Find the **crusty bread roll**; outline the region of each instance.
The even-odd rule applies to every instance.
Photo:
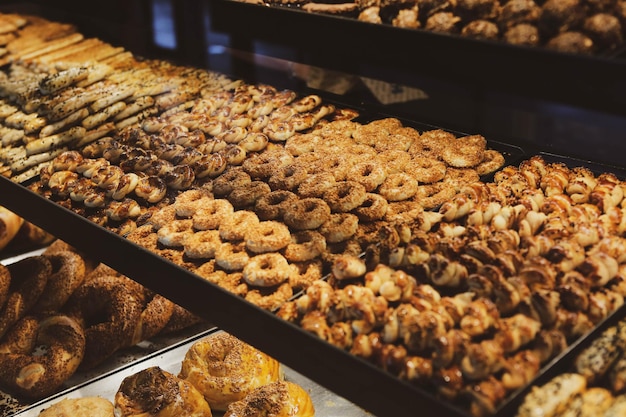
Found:
[[[72,399],[66,398],[58,402],[43,410],[39,415],[39,417],[114,417],[114,406],[109,400],[99,397],[84,397],[82,398],[76,398]]]
[[[212,411],[201,393],[190,383],[158,367],[153,366],[126,377],[122,382],[118,391],[115,396],[115,416],[120,417],[176,417],[180,416],[191,417],[212,417]]]
[[[311,399],[308,393],[298,384],[288,381],[279,381],[257,388],[241,400],[235,402],[230,404],[223,417],[262,417],[266,416],[279,417],[314,417],[315,413],[314,407]]]

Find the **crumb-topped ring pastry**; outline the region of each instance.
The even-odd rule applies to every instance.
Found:
[[[190,382],[202,393],[213,410],[225,410],[231,402],[240,400],[257,387],[265,385],[283,378],[282,370],[279,362],[228,333],[221,332],[195,342],[188,350],[182,363],[180,377]]]

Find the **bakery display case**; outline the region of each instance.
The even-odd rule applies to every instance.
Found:
[[[626,178],[619,156],[598,148],[588,149],[589,141],[579,145],[542,142],[539,134],[512,138],[512,133],[500,136],[479,129],[462,117],[446,123],[448,114],[425,110],[433,100],[453,100],[458,91],[470,91],[469,108],[488,96],[516,97],[522,102],[554,103],[611,119],[619,128],[624,122],[624,58],[621,50],[606,56],[583,56],[373,24],[345,17],[314,14],[293,8],[277,7],[226,0],[206,2],[172,3],[178,36],[175,50],[162,50],[152,44],[147,16],[151,13],[145,2],[130,2],[125,8],[129,21],[117,22],[124,28],[132,27],[132,34],[109,34],[109,13],[97,18],[72,1],[18,8],[76,22],[81,31],[112,41],[148,61],[153,57],[210,69],[219,66],[210,52],[216,34],[225,34],[227,78],[244,80],[243,84],[263,86],[273,82],[277,88],[294,88],[298,97],[320,99],[316,122],[342,108],[351,116],[330,122],[350,122],[362,127],[390,120],[413,132],[447,131],[459,140],[485,133],[480,152],[493,151],[503,158],[497,169],[483,172],[479,178],[486,183],[504,183],[516,168],[500,172],[503,167],[516,167],[529,176],[528,160],[547,172],[556,167],[584,167],[593,179]],[[265,309],[199,276],[192,269],[167,258],[123,236],[53,195],[48,180],[38,185],[36,175],[20,181],[0,177],[0,204],[136,281],[274,357],[318,386],[342,397],[374,415],[415,415],[417,409],[427,415],[469,416],[474,415],[512,416],[532,385],[541,385],[568,368],[582,349],[605,330],[623,318],[623,309],[617,300],[594,318],[593,325],[570,337],[566,347],[544,359],[535,374],[491,403],[488,390],[496,386],[478,383],[492,380],[483,375],[468,382],[463,398],[455,402],[434,384],[407,380],[407,369],[400,372],[392,354],[375,363],[325,340],[279,308]],[[307,86],[282,71],[272,72],[237,57],[251,57],[254,63],[261,43],[272,45],[264,53],[277,62],[287,61],[290,72],[297,65],[308,65],[424,90],[428,98],[389,107],[355,94],[338,94]],[[377,248],[388,249],[382,231],[376,241],[355,256],[365,264],[375,259],[393,262],[389,252],[374,253]],[[441,239],[438,255],[454,252],[452,235],[431,234],[427,237]],[[338,274],[328,262],[322,279],[344,290],[349,284],[336,283]],[[437,283],[440,297],[461,296],[461,289]],[[441,208],[443,201],[425,211],[446,217],[452,225],[458,218]],[[596,292],[614,294],[614,282],[607,279],[593,287]],[[471,346],[490,340],[498,332],[493,328],[477,335]],[[411,263],[402,267],[435,282],[432,274]],[[288,299],[291,304],[310,296],[302,287]],[[156,136],[165,122],[155,121],[154,127],[142,127]],[[606,200],[593,200],[609,213]],[[147,19],[135,25],[131,16]],[[397,249],[408,243],[398,237]],[[541,312],[535,320],[549,322]],[[397,338],[390,345],[403,345]],[[454,85],[449,91],[442,83]],[[457,255],[465,249],[454,248]]]

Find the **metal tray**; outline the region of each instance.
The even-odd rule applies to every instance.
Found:
[[[180,372],[181,364],[186,353],[193,343],[204,338],[209,338],[221,331],[213,329],[198,334],[168,348],[156,352],[142,359],[64,391],[54,396],[33,405],[16,414],[15,417],[35,417],[44,409],[64,398],[76,398],[90,396],[99,396],[113,401],[115,394],[124,378],[152,366],[157,366],[166,371],[176,374]],[[296,383],[303,387],[309,394],[313,402],[317,415],[327,417],[364,417],[372,415],[350,402],[330,392],[319,385],[288,367],[284,367],[285,379]],[[214,412],[214,416],[221,416],[222,412]]]
[[[492,91],[507,91],[524,97],[555,101],[624,115],[626,86],[623,75],[626,68],[626,59],[610,56],[586,56],[556,52],[542,48],[511,45],[499,42],[472,39],[454,35],[368,23],[352,18],[311,13],[296,8],[272,7],[246,3],[236,0],[215,0],[210,3],[210,29],[229,35],[228,47],[255,52],[255,44],[260,41],[285,47],[287,51],[277,48],[274,56],[317,66],[423,88],[433,79],[460,85],[477,92]]]

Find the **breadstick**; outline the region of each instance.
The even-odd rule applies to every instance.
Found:
[[[186,102],[192,99],[196,95],[195,92],[190,89],[181,88],[174,91],[161,95],[156,98],[156,103],[157,107],[161,110],[166,110],[175,106]]]
[[[42,168],[46,166],[51,162],[47,161],[41,163],[30,168],[18,174],[11,177],[11,180],[17,183],[22,183],[31,179],[39,175]]]
[[[75,83],[87,77],[88,75],[88,69],[85,67],[79,66],[81,67],[73,67],[47,76],[40,82],[39,89],[42,94],[46,95],[54,93]]]
[[[24,125],[24,132],[27,134],[31,134],[36,132],[43,128],[47,124],[47,120],[46,118],[37,116],[28,120]]]
[[[61,153],[68,150],[68,148],[61,148],[48,152],[44,152],[28,156],[28,157],[16,161],[11,163],[10,167],[13,172],[20,172],[37,165],[51,160],[57,156]]]
[[[115,124],[116,129],[120,130],[126,127],[139,123],[149,117],[159,112],[156,107],[151,107],[139,113],[126,119],[120,121]]]
[[[101,98],[95,101],[90,105],[90,109],[94,112],[97,112],[119,101],[121,101],[129,97],[134,93],[135,87],[119,86],[119,88],[112,91],[104,97]]]
[[[18,30],[18,27],[12,22],[3,18],[4,17],[0,17],[0,34],[5,34],[14,32]]]
[[[100,63],[106,64],[111,66],[111,67],[116,69],[121,67],[126,66],[134,62],[134,56],[130,51],[126,51],[119,54],[100,60]]]
[[[116,115],[113,119],[115,121],[120,121],[129,117],[133,115],[138,112],[148,108],[154,105],[155,101],[153,97],[150,96],[138,97],[135,101],[134,101],[127,104],[125,109]]]
[[[91,88],[73,96],[66,100],[61,102],[53,107],[48,114],[49,119],[53,121],[59,120],[83,108],[85,108],[100,97],[106,95],[114,86],[103,84],[98,86],[95,85]]]
[[[103,59],[105,59],[118,54],[126,50],[122,47],[114,47],[111,45],[106,43],[102,43],[104,44],[94,46],[85,50],[81,51],[77,53],[66,56],[64,59],[68,61],[79,62],[97,62]]]
[[[0,102],[0,119],[4,119],[14,113],[18,111],[19,109],[11,104],[4,102]]]
[[[15,161],[26,157],[26,151],[24,147],[20,146],[18,147],[4,148],[0,149],[0,160],[6,163],[10,164]]]
[[[21,111],[17,111],[6,118],[4,122],[5,126],[14,128],[19,129],[23,129],[26,123],[30,120],[34,119],[38,117],[37,113],[26,114]]]
[[[15,129],[4,126],[0,126],[0,131],[1,143],[3,147],[5,147],[18,144],[24,137],[25,133],[23,129]]]
[[[24,61],[31,60],[36,57],[52,51],[60,49],[80,41],[85,37],[80,33],[74,33],[67,36],[47,42],[42,45],[36,49],[30,52],[20,54],[20,59]]]
[[[115,125],[112,121],[107,123],[103,124],[94,129],[87,131],[83,138],[79,140],[75,146],[77,148],[79,148],[105,136],[115,129]]]
[[[126,108],[126,103],[123,101],[119,101],[96,113],[92,114],[84,119],[81,124],[81,125],[87,129],[92,129],[100,125],[112,117],[116,115],[122,111]]]
[[[102,41],[96,38],[89,38],[73,44],[67,46],[58,50],[53,51],[42,55],[36,58],[36,61],[42,63],[47,64],[55,62],[62,61],[64,57],[79,52],[96,45],[102,43]]]
[[[10,177],[12,173],[10,167],[5,165],[0,162],[0,176],[6,177],[8,178]]]
[[[74,124],[82,120],[89,115],[89,111],[87,108],[83,108],[71,114],[65,118],[51,124],[49,124],[41,129],[39,136],[44,137],[49,136],[55,133],[60,131],[64,128]]]
[[[86,129],[81,126],[75,126],[66,131],[41,138],[35,140],[29,143],[25,146],[27,155],[33,155],[48,151],[60,145],[64,145],[80,139],[85,135]]]
[[[95,64],[89,68],[89,75],[83,80],[79,81],[76,85],[79,87],[86,87],[104,79],[113,72],[113,68],[106,64]]]

